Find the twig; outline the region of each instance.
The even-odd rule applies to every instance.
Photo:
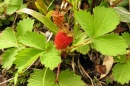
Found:
[[[108,85],[104,82],[100,81],[101,84]]]
[[[24,72],[30,68],[34,63],[35,61],[33,63],[24,70],[22,71]]]
[[[88,75],[88,73],[86,73],[86,72],[80,63],[78,58],[78,65],[81,70],[80,70],[80,72],[83,72],[89,78],[92,84],[92,86],[96,86],[91,77]],[[82,71],[81,71],[82,70]]]
[[[55,82],[58,83],[58,81],[60,70],[60,64],[58,64],[57,75],[56,73],[56,78]]]
[[[88,40],[87,40],[83,43],[73,46],[69,48],[70,50],[77,47],[82,46],[88,44],[92,43],[91,42],[91,39],[89,37]]]
[[[114,7],[121,2],[123,1],[121,0],[117,0],[115,3],[110,6],[110,7]]]
[[[0,85],[1,85],[10,81],[14,79],[15,78],[11,78],[5,81],[0,83]]]
[[[14,26],[18,15],[17,14],[16,12],[15,16],[12,26],[13,29],[13,25]]]

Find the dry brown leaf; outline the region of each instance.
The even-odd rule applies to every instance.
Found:
[[[106,65],[96,65],[95,67],[98,73],[102,74],[106,74]]]
[[[114,61],[112,56],[105,56],[104,61],[103,59],[103,64],[101,64],[106,66],[106,73],[105,74],[101,74],[100,79],[104,78],[110,71],[113,65]]]

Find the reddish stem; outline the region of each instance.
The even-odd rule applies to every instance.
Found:
[[[123,1],[121,0],[117,0],[114,4],[109,7],[114,7],[121,2]]]
[[[58,79],[60,71],[60,64],[58,64],[57,75],[56,73],[56,78],[55,82],[58,83],[59,82]]]

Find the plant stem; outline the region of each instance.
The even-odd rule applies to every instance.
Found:
[[[115,3],[110,6],[110,7],[114,7],[122,1],[123,0],[117,0]]]
[[[60,64],[58,64],[57,75],[56,73],[56,78],[55,82],[58,83],[58,79],[60,71]]]
[[[14,22],[13,20],[12,28],[14,28],[16,21],[16,20],[18,16],[17,12],[16,14],[15,12]]]
[[[46,73],[48,69],[47,67],[44,72],[43,81],[43,86],[45,86],[45,81]]]
[[[77,47],[82,46],[88,44],[92,43],[91,42],[91,39],[89,37],[85,42],[71,47],[69,48],[70,50]]]
[[[47,6],[47,10],[49,10],[50,6],[53,4],[54,0],[52,0],[48,7]]]

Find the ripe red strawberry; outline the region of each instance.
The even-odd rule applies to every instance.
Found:
[[[64,49],[72,43],[73,39],[73,37],[66,34],[65,32],[60,31],[56,34],[55,38],[54,43],[55,44],[57,49]]]

